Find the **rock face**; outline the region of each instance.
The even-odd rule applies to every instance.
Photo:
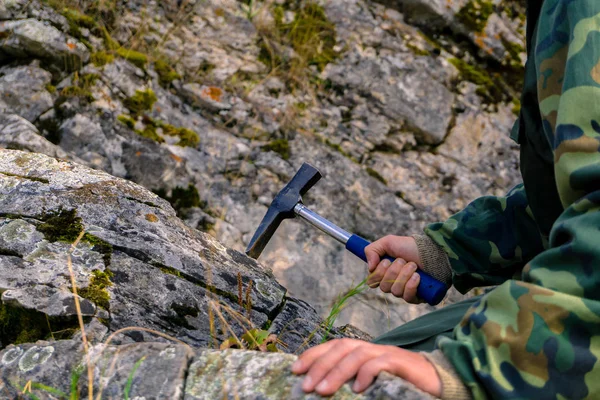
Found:
[[[265,399],[317,399],[321,396],[306,395],[302,392],[300,378],[291,374],[290,365],[297,357],[286,354],[261,353],[246,351],[226,351],[194,350],[183,345],[159,343],[139,343],[116,346],[108,344],[99,344],[90,348],[87,359],[80,342],[70,340],[11,346],[0,353],[0,377],[4,383],[2,395],[16,398],[21,393],[29,393],[39,398],[87,398],[89,392],[87,364],[91,366],[94,398],[99,395],[108,399],[183,399],[187,400],[232,399],[254,400]],[[371,387],[360,396],[352,392],[348,383],[330,398],[337,400],[350,399],[387,399],[428,400],[433,398],[400,379],[383,373]]]
[[[299,378],[291,374],[290,365],[297,357],[282,353],[262,353],[254,351],[218,351],[206,349],[231,337],[240,337],[251,328],[270,326],[269,332],[278,335],[277,344],[288,353],[319,342],[324,334],[322,322],[314,310],[302,301],[285,297],[285,291],[263,267],[241,254],[225,248],[211,237],[183,224],[164,200],[133,183],[68,162],[61,162],[43,155],[0,149],[0,290],[2,294],[0,310],[0,339],[4,348],[0,353],[0,377],[4,398],[17,398],[20,393],[30,393],[40,398],[86,396],[89,392],[89,375],[93,380],[93,393],[103,398],[192,399],[236,398],[245,399],[317,398],[302,392]],[[363,395],[357,397],[346,384],[333,398],[396,399],[431,399],[403,380],[384,375]],[[83,342],[83,332],[76,332],[74,340],[56,340],[6,346],[7,343],[70,336],[79,328],[76,319],[78,306],[89,345]],[[329,337],[344,336],[334,329]],[[73,282],[79,295],[74,295]]]
[[[311,162],[326,176],[303,200],[307,205],[345,229],[373,240],[386,234],[417,234],[425,224],[447,218],[481,194],[502,194],[519,180],[517,156],[507,136],[519,105],[511,103],[518,88],[523,38],[522,8],[519,1],[388,1],[350,0],[263,2],[216,0],[176,2],[116,1],[113,8],[79,7],[68,1],[59,10],[48,6],[54,2],[10,0],[0,5],[0,89],[16,95],[0,100],[0,141],[3,146],[62,157],[131,181],[159,194],[174,206],[178,215],[192,228],[208,233],[228,247],[242,252],[272,200],[303,162]],[[265,278],[256,263],[246,266],[254,279],[281,283],[295,299],[279,310],[284,289],[275,284],[271,300],[253,284],[251,320],[256,324],[279,323],[272,313],[291,315],[312,310],[307,301],[325,318],[336,298],[365,277],[365,266],[332,240],[298,222],[285,221],[259,260],[273,269],[273,277]],[[146,322],[168,328],[162,316],[180,317],[170,306],[192,298],[206,299],[207,287],[236,292],[237,267],[208,285],[204,267],[212,262],[232,266],[239,254],[224,250],[199,254],[213,240],[187,231],[174,256],[148,244],[148,257],[139,248],[148,235],[166,234],[139,227],[140,242],[133,247],[110,242],[112,228],[128,232],[127,223],[105,217],[98,236],[114,245],[114,257],[141,278],[163,265],[179,269],[184,279],[158,273],[161,284],[175,285],[178,294],[157,292]],[[337,320],[341,324],[351,322],[374,336],[431,310],[427,305],[411,306],[373,290],[357,295]],[[203,330],[201,313],[186,331],[171,331],[191,343],[201,344],[194,332]],[[156,215],[167,204],[154,199],[157,210],[138,202],[136,213]],[[137,280],[116,270],[114,280],[129,279],[128,296],[135,298]],[[114,320],[115,328],[141,316],[134,310]],[[80,216],[90,226],[102,225],[83,207]],[[86,260],[86,268],[104,270],[96,255]],[[293,26],[306,27],[305,36],[294,34]],[[164,227],[159,215],[159,223],[142,222],[152,228]],[[207,306],[206,300],[194,300],[198,309]],[[77,278],[88,283],[90,270]],[[63,253],[69,246],[50,243]],[[31,251],[39,243],[29,237]],[[197,248],[191,251],[187,235]]]
[[[0,341],[4,345],[25,339],[42,339],[56,331],[68,332],[78,327],[75,321],[77,311],[72,288],[76,285],[81,311],[90,324],[105,335],[130,327],[142,327],[145,331],[129,331],[116,342],[155,340],[148,329],[161,332],[196,347],[208,347],[222,343],[231,337],[241,337],[249,328],[270,329],[270,333],[278,335],[282,348],[292,353],[320,341],[324,334],[322,322],[314,310],[303,302],[286,296],[286,290],[274,278],[271,272],[244,255],[224,247],[213,238],[185,225],[166,201],[135,184],[73,163],[57,161],[46,156],[18,151],[0,150],[0,287],[3,311],[18,320],[20,312],[28,316],[22,321],[11,321],[17,325],[0,329]],[[26,319],[49,318],[48,327],[26,327]],[[331,337],[344,336],[334,330]]]

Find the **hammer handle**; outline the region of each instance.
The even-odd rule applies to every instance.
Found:
[[[423,271],[417,269],[416,273],[420,275],[420,282],[417,291],[417,296],[431,305],[437,305],[445,296],[448,289],[446,285]],[[352,235],[346,243],[346,249],[366,262],[367,262],[365,251],[365,247],[371,243],[360,236]],[[393,262],[395,260],[388,256],[383,257]]]

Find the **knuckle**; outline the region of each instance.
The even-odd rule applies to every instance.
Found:
[[[391,291],[392,294],[396,297],[402,297],[404,293],[403,287],[400,285],[393,285]]]

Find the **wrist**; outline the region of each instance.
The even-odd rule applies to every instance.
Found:
[[[451,287],[452,282],[452,268],[447,253],[428,236],[426,235],[413,235],[412,238],[414,239],[418,255],[420,261],[419,265],[422,270],[441,282]]]

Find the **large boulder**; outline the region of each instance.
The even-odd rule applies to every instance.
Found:
[[[286,290],[274,279],[272,272],[239,252],[226,248],[213,238],[187,226],[175,216],[175,212],[167,202],[136,184],[70,162],[58,161],[46,156],[18,151],[0,150],[0,289],[2,293],[2,306],[14,325],[0,324],[0,341],[4,345],[24,339],[42,339],[59,330],[66,332],[76,328],[76,297],[89,323],[101,321],[108,333],[130,327],[140,327],[164,332],[195,347],[221,343],[233,336],[241,337],[250,328],[265,329],[271,326],[271,333],[285,337],[287,342],[280,341],[286,350],[292,352],[321,340],[325,332],[314,309],[286,296]],[[133,332],[118,340],[143,341],[153,337],[145,331]],[[26,323],[49,317],[49,325],[32,327]],[[305,332],[304,338],[289,332]],[[73,284],[79,296],[72,294]],[[28,315],[26,319],[19,318],[20,314]]]

